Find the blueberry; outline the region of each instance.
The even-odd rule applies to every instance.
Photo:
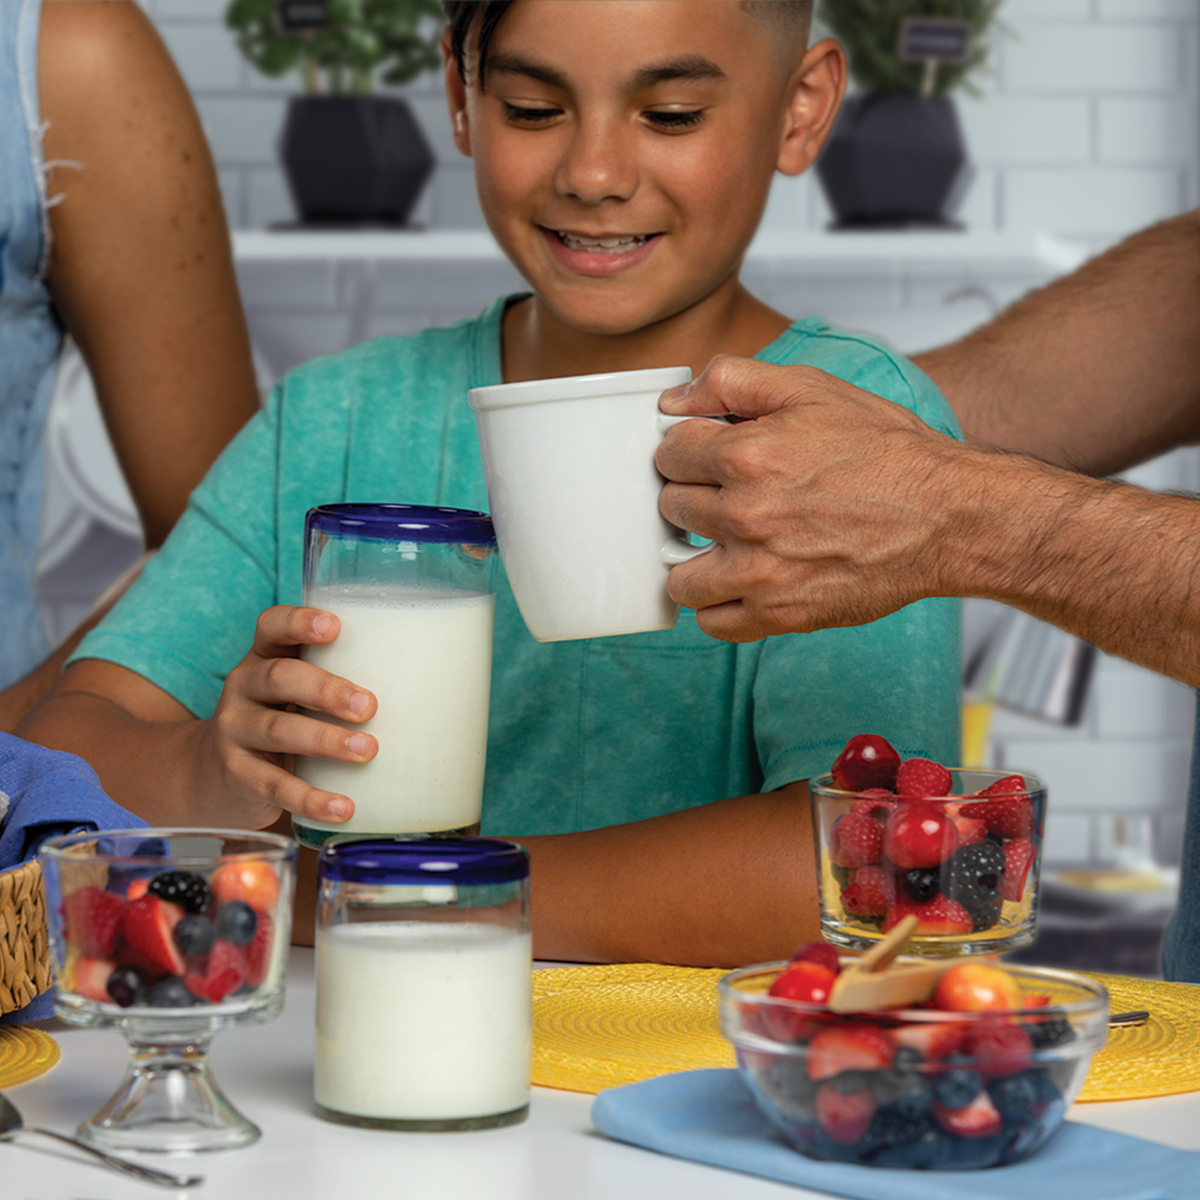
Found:
[[[147,999],[148,1004],[153,1007],[172,1008],[188,1007],[192,1005],[194,999],[178,976],[170,976],[160,981],[150,989]]]
[[[983,1086],[982,1076],[978,1072],[966,1070],[951,1070],[937,1076],[933,1086],[936,1099],[946,1108],[955,1110],[965,1108],[977,1097]]]
[[[917,903],[926,903],[932,900],[941,890],[941,875],[939,869],[918,868],[910,870],[903,876],[902,883],[905,891],[911,900]]]
[[[222,905],[217,914],[216,929],[216,936],[231,942],[236,945],[246,945],[252,940],[257,929],[258,919],[253,909],[243,901],[235,900]]]
[[[938,1128],[929,1127],[917,1139],[903,1147],[904,1162],[887,1163],[888,1165],[903,1166],[913,1169],[937,1169],[946,1165],[953,1154],[953,1140]]]
[[[1008,1125],[1020,1124],[1028,1119],[1038,1098],[1038,1082],[1027,1073],[1017,1075],[993,1080],[988,1083],[987,1088],[992,1101],[998,1111]]]
[[[216,937],[216,931],[212,922],[203,916],[188,913],[176,923],[173,932],[173,937],[175,944],[181,953],[189,957],[197,957],[207,954],[213,947]]]
[[[815,1103],[816,1085],[809,1077],[804,1063],[800,1059],[779,1057],[775,1060],[767,1070],[758,1072],[755,1077],[757,1085],[765,1097],[782,1113],[794,1120],[809,1122],[815,1119]]]
[[[916,1075],[908,1078],[905,1088],[895,1098],[893,1103],[897,1111],[906,1118],[915,1120],[928,1114],[932,1106],[934,1098],[933,1085],[924,1076]]]
[[[895,1052],[892,1062],[892,1067],[895,1071],[905,1073],[916,1071],[924,1060],[924,1056],[914,1047],[902,1045]]]
[[[869,1147],[863,1157],[878,1159],[882,1153],[907,1142],[913,1141],[923,1135],[929,1126],[924,1117],[911,1118],[901,1113],[892,1105],[878,1108],[863,1140]]]
[[[129,966],[117,966],[109,976],[106,985],[106,990],[110,998],[121,1007],[126,1008],[138,1003],[143,996],[145,982],[142,975],[136,968]]]

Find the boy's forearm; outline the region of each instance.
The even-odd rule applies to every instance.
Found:
[[[799,782],[769,794],[743,796],[650,819],[582,833],[518,838],[531,851],[534,957],[564,961],[649,961],[698,966],[731,966],[788,957],[797,946],[820,935],[807,785]]]
[[[914,358],[946,394],[969,440],[1022,451],[1074,469],[1106,475],[1200,438],[1200,212],[1191,212],[1140,232],[1072,274],[1032,294],[962,340]]]
[[[1200,500],[1159,494],[1128,485],[1086,477],[1024,457],[962,447],[957,468],[939,483],[951,519],[941,522],[935,594],[985,597],[1010,603],[1112,653],[1195,686],[1200,686]]]

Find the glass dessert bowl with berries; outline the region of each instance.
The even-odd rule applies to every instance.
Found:
[[[105,1149],[179,1152],[230,1148],[256,1141],[261,1132],[231,1105],[217,1087],[207,1066],[208,1043],[221,1028],[272,1021],[282,1010],[296,850],[290,839],[268,834],[199,829],[144,829],[71,835],[48,840],[41,849],[54,977],[55,1014],[69,1024],[120,1029],[132,1051],[125,1079],[113,1097],[77,1131],[80,1137]]]
[[[1034,936],[1046,796],[1044,785],[1032,774],[949,768],[925,758],[903,759],[882,736],[862,734],[850,739],[828,774],[810,782],[823,937],[838,946],[865,950],[910,913],[919,919],[913,952],[924,955],[998,954],[1028,944]]]
[[[864,1011],[835,1012],[837,982],[852,960],[841,959],[827,943],[802,948],[791,963],[765,964],[733,972],[719,983],[721,1031],[735,1046],[739,1068],[760,1109],[794,1146],[811,1157],[877,1167],[958,1170],[1004,1165],[1031,1155],[1053,1135],[1084,1082],[1092,1054],[1104,1044],[1107,1032],[1107,995],[1097,982],[1067,972],[1044,968],[1003,968],[975,959],[940,962],[926,1000]]]

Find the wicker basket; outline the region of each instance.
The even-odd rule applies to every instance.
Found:
[[[35,860],[0,875],[0,1015],[23,1007],[50,987],[51,973],[45,915],[45,902],[40,864]]]

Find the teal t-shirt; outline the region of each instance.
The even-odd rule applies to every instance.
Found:
[[[539,645],[527,631],[500,571],[482,830],[512,836],[570,832],[645,818],[742,794],[766,791],[825,772],[847,737],[866,730],[886,736],[903,753],[956,762],[959,743],[960,634],[958,601],[924,600],[873,624],[735,645],[708,638],[685,609],[672,631]],[[258,614],[270,605],[301,603],[304,514],[311,506],[339,502],[396,502],[487,510],[487,500],[468,388],[501,383],[500,298],[476,319],[410,336],[378,339],[290,372],[209,472],[171,536],[134,586],[73,657],[107,659],[145,676],[203,719],[214,711],[226,674],[249,651]],[[813,317],[797,322],[757,356],[768,362],[813,365],[911,409],[938,430],[958,436],[952,412],[932,383],[912,365],[870,338],[838,332]]]

